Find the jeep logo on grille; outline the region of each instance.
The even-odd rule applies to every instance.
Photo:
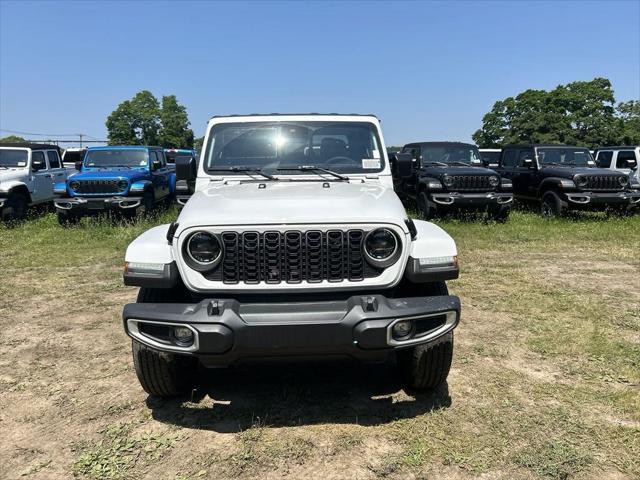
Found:
[[[269,269],[268,274],[268,279],[271,280],[279,280],[280,278],[280,270],[277,268],[273,267]]]

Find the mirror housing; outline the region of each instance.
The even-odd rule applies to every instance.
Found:
[[[76,170],[79,171],[81,171],[83,163],[83,161],[76,161],[74,165]]]
[[[637,168],[638,164],[636,160],[632,159],[627,159],[625,162],[625,168],[628,168],[632,170],[636,168]]]
[[[414,164],[412,155],[408,153],[395,153],[393,157],[394,168],[396,176],[400,178],[407,178],[412,176],[413,172],[413,166]]]
[[[36,172],[45,168],[45,163],[44,161],[40,161],[34,160],[32,163],[32,168],[33,172]]]
[[[176,157],[176,193],[191,194],[195,191],[195,182],[197,175],[197,170],[196,159],[191,156],[182,156],[180,157]]]
[[[151,166],[151,170],[154,171],[160,168],[161,166],[161,162],[157,160],[153,160]]]
[[[525,158],[523,161],[523,165],[528,168],[530,169],[534,168],[534,164],[533,159],[529,158]]]

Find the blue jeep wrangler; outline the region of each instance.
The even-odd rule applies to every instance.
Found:
[[[107,211],[119,212],[126,218],[134,218],[139,210],[143,210],[145,215],[151,213],[159,202],[169,199],[174,192],[175,184],[175,165],[168,165],[162,147],[138,146],[109,146],[88,148],[82,162],[76,162],[76,168],[79,172],[69,177],[66,182],[55,185],[54,192],[57,196],[54,201],[58,214],[58,220],[61,225],[75,224],[84,216]]]

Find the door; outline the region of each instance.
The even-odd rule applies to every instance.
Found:
[[[58,151],[54,150],[48,150],[46,153],[49,166],[49,170],[53,190],[55,187],[56,183],[60,183],[66,181],[66,168],[64,167],[59,155]]]
[[[513,181],[514,172],[514,168],[516,163],[518,150],[512,148],[508,149],[504,149],[502,153],[499,167],[496,170],[502,177],[507,178]]]
[[[629,175],[637,166],[637,162],[635,152],[634,150],[621,150],[616,152],[617,154],[615,160],[615,169],[623,172]]]
[[[417,184],[420,168],[420,145],[408,145],[402,148],[402,153],[409,153],[412,157],[412,174],[410,177],[403,179],[402,184],[402,189],[404,193],[410,195],[415,196],[417,192],[416,193]]]
[[[32,151],[31,158],[31,183],[31,195],[33,203],[39,203],[51,200],[53,197],[53,189],[51,176],[44,153],[43,151]]]
[[[533,198],[537,197],[538,175],[538,170],[533,148],[528,147],[518,149],[514,159],[514,164],[512,180],[514,190],[520,197]]]
[[[612,166],[613,151],[598,151],[596,155],[596,165],[600,168],[611,168]]]
[[[149,151],[150,166],[156,201],[163,198],[169,193],[169,173],[163,152],[155,151]]]

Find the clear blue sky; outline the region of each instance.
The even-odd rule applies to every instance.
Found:
[[[282,2],[233,3],[141,1],[137,2],[37,2],[0,0],[0,128],[37,133],[83,133],[106,139],[105,118],[119,103],[145,88],[157,95],[174,94],[187,108],[196,136],[202,136],[207,119],[216,114],[264,112],[353,112],[378,114],[382,122],[388,145],[415,140],[468,140],[495,101],[529,88],[550,89],[561,83],[603,76],[612,81],[618,101],[640,99],[640,1],[496,2],[330,2],[308,3]]]

